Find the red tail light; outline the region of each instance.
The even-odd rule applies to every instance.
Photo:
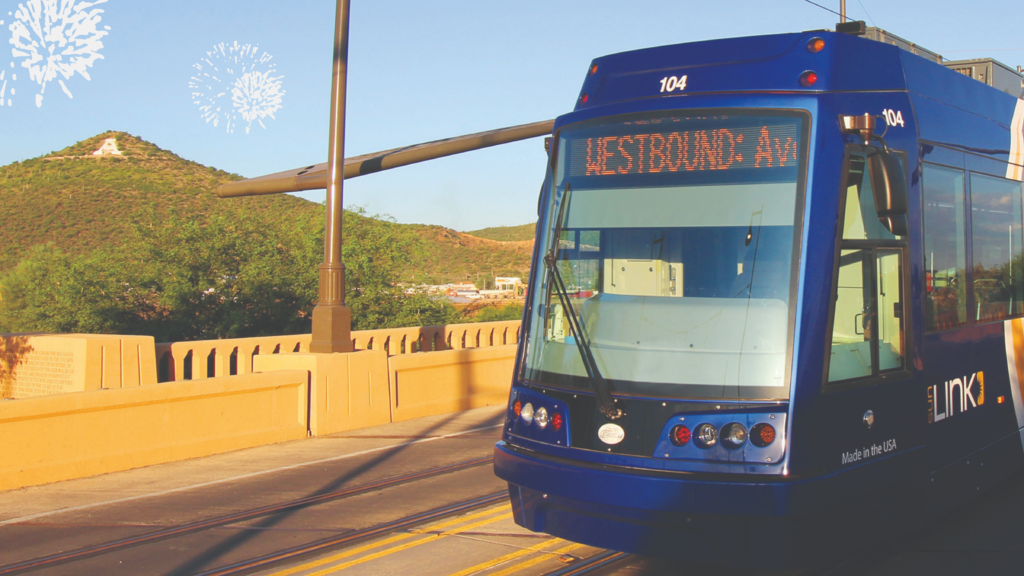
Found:
[[[682,446],[688,443],[691,437],[691,433],[688,427],[684,425],[677,425],[670,430],[670,441],[677,446]]]
[[[769,424],[765,423],[761,423],[756,425],[750,430],[749,439],[751,443],[758,447],[765,447],[771,444],[776,439],[776,430]]]
[[[554,430],[556,431],[560,430],[564,422],[563,417],[560,412],[553,412],[551,419],[551,424]]]
[[[806,71],[800,76],[799,81],[800,85],[805,87],[809,87],[815,84],[818,80],[818,76],[815,72],[811,71]]]

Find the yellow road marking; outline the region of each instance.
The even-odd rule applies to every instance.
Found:
[[[442,538],[512,517],[513,514],[510,512],[499,516],[472,523],[449,531],[427,537],[390,548],[356,559],[309,574],[308,576],[323,576],[341,571],[350,567],[356,565],[430,542],[434,542]]]
[[[547,554],[534,558],[530,559],[497,572],[492,573],[488,576],[505,576],[533,566],[542,562],[548,559],[551,554]],[[575,543],[553,551],[552,554],[564,554],[577,549],[584,547],[584,545]]]
[[[271,576],[286,576],[317,567],[395,542],[401,541],[419,535],[417,532],[400,534],[356,548],[348,549],[338,554],[332,556],[289,568],[272,574]],[[431,525],[427,528],[440,529],[485,516],[508,510],[512,506],[508,504],[497,508],[493,508]],[[504,514],[499,518],[495,518],[492,522],[510,515]]]
[[[449,575],[450,576],[467,576],[479,572],[520,557],[541,551],[549,545],[564,541],[558,538],[551,538],[528,548],[522,549],[488,561],[484,562]]]

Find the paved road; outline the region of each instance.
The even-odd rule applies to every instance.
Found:
[[[387,478],[464,461],[489,457],[502,419],[502,408],[491,408],[338,435],[245,450],[222,455],[26,489],[0,493],[0,564],[4,565],[153,532],[157,530],[379,481]],[[472,497],[498,493],[504,488],[486,463],[447,474],[302,508],[283,511],[89,558],[70,564],[45,567],[32,574],[191,574],[272,551],[355,530]]]
[[[499,434],[503,408],[497,407],[426,419],[39,487],[0,493],[0,565],[5,566],[78,550],[92,550],[89,555],[25,568],[24,573],[94,575],[199,574],[318,541],[335,544],[270,564],[250,567],[245,573],[304,576],[342,573],[347,575],[412,574],[447,576],[535,576],[582,565],[603,551],[523,530],[512,522],[502,483],[493,476],[487,459]],[[922,533],[807,571],[737,570],[632,557],[593,573],[631,575],[691,574],[761,576],[791,574],[865,575],[1024,574],[1024,475],[1019,475]],[[372,535],[366,529],[438,510],[442,511]],[[446,507],[490,496],[489,503],[444,513]],[[122,540],[100,551],[94,547]]]

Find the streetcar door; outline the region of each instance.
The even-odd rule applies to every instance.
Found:
[[[877,187],[884,179],[873,173],[879,164],[871,160],[872,148],[851,145],[847,152],[845,177],[840,191],[838,244],[833,278],[832,303],[823,390],[821,418],[836,431],[837,445],[824,447],[832,453],[834,467],[840,468],[878,456],[878,451],[889,452],[918,445],[917,438],[907,438],[905,404],[897,398],[910,388],[899,385],[909,376],[907,297],[908,239],[905,226],[895,225],[877,205]]]
[[[832,383],[871,377],[903,368],[906,357],[904,352],[903,285],[901,274],[904,267],[902,250],[897,248],[864,247],[841,249],[838,271],[828,381]]]

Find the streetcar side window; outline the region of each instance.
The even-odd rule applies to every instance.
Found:
[[[1024,283],[1024,267],[1022,263],[1022,223],[1021,190],[1019,182],[973,173],[970,177],[972,257],[972,281],[974,300],[974,320],[978,322],[995,321],[1021,315],[1023,309],[1022,302]]]
[[[964,171],[925,163],[923,168],[925,285],[925,323],[928,331],[942,330],[967,325],[967,298],[966,294],[967,264]]]

